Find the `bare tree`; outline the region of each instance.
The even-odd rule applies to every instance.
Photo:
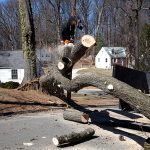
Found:
[[[143,4],[143,0],[133,0],[132,2],[128,2],[127,5],[127,9],[129,10],[130,20],[130,26],[132,31],[134,35],[134,54],[135,66],[133,66],[137,69],[139,69],[139,32],[140,34],[139,29],[140,31],[139,26],[139,14],[141,10]]]
[[[81,19],[82,19],[84,27],[84,32],[85,34],[89,34],[89,23],[91,10],[92,4],[90,0],[80,0],[82,1],[78,1],[78,3],[79,7],[78,12],[77,12]]]
[[[9,1],[6,3],[1,3],[0,6],[0,31],[1,43],[1,47],[2,45],[1,49],[12,50],[17,49],[15,48],[20,48],[20,37],[19,39],[20,35],[19,30],[18,14],[17,5],[16,1],[12,2],[14,1]]]
[[[98,17],[96,29],[95,38],[96,36],[96,42],[98,40],[100,32],[100,29],[102,21],[102,17],[104,9],[106,2],[106,0],[103,0],[102,5],[100,11],[98,11]],[[97,3],[96,8],[96,10],[99,10],[99,7]]]
[[[60,24],[61,26],[60,19],[60,0],[57,0],[56,3],[56,10],[57,14],[56,12],[57,24],[57,43],[60,43],[60,31],[61,33],[60,29],[61,31],[60,27],[61,29]]]
[[[76,16],[76,0],[72,0],[72,16]]]

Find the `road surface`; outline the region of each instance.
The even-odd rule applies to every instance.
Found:
[[[56,110],[56,111],[36,113],[25,114],[21,115],[0,118],[0,150],[61,150],[59,149],[68,150],[141,150],[146,137],[150,134],[148,133],[138,131],[123,129],[113,129],[109,127],[98,126],[93,124],[82,124],[64,120],[63,117],[63,110]],[[95,129],[95,133],[94,138],[88,141],[78,144],[71,146],[60,148],[53,145],[52,140],[53,136],[66,134],[72,132],[78,132],[83,130],[89,127]],[[119,138],[120,134],[124,136],[125,141],[120,141]]]

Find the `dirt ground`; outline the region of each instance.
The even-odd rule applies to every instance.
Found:
[[[50,109],[58,108],[62,108],[64,109],[68,107],[68,105],[60,99],[54,96],[50,96],[39,92],[37,91],[19,91],[15,89],[12,90],[0,88],[0,115],[7,115],[30,112],[43,111],[52,110]],[[114,98],[113,97],[109,95],[105,96],[100,96],[88,95],[78,94],[72,93],[72,98],[74,101],[76,103],[83,106],[88,107],[88,106],[92,107],[105,106],[114,106],[118,105],[118,99]]]
[[[21,91],[14,89],[12,90],[0,88],[0,116],[7,115],[22,113],[31,112],[41,111],[45,111],[58,108],[62,108],[64,109],[68,107],[68,105],[60,99],[54,96],[50,96],[39,92],[37,91]],[[82,106],[87,107],[97,107],[110,106],[114,106],[118,105],[118,99],[113,97],[114,96],[108,95],[97,96],[95,95],[88,95],[84,94],[72,93],[72,98],[74,101],[76,103]],[[97,69],[97,73],[104,74],[111,76],[112,73],[111,70]],[[86,89],[95,89],[95,87],[86,87]],[[81,70],[76,73],[78,74],[82,73],[82,70]],[[92,72],[96,71],[95,70],[92,66]],[[84,68],[84,72],[86,71]]]

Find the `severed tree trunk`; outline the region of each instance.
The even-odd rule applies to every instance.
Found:
[[[59,146],[63,145],[74,144],[80,142],[87,141],[85,140],[91,139],[95,132],[94,129],[90,128],[88,128],[83,131],[79,133],[77,133],[73,132],[67,135],[65,135],[53,137],[52,142],[53,140],[54,145]]]
[[[150,119],[150,97],[149,97],[143,93],[140,92],[136,89],[132,87],[127,84],[120,81],[112,77],[108,77],[108,76],[97,73],[96,71],[92,73],[90,69],[86,71],[86,73],[80,75],[73,79],[72,80],[67,78],[67,76],[70,71],[75,63],[84,55],[87,50],[94,46],[95,42],[94,38],[88,35],[84,35],[86,36],[83,36],[80,42],[73,47],[63,47],[63,49],[58,51],[59,55],[58,63],[56,64],[50,64],[49,68],[49,72],[48,75],[40,77],[39,82],[39,86],[42,91],[52,95],[58,96],[58,97],[63,99],[64,95],[63,90],[71,91],[75,91],[76,92],[82,88],[88,86],[93,86],[103,90],[104,91],[113,95],[116,97],[121,99],[127,103],[135,110],[141,113]],[[61,62],[62,66],[60,68],[60,64]]]
[[[86,73],[82,74],[71,80],[68,79],[63,76],[58,70],[56,66],[51,67],[49,75],[40,79],[40,81],[41,87],[46,88],[44,85],[54,79],[59,83],[59,86],[68,91],[77,91],[84,87],[89,86],[93,86],[103,90],[106,92],[111,94],[123,100],[129,104],[133,109],[141,113],[150,119],[150,97],[141,92],[125,83],[118,80],[112,77],[109,77],[105,75],[100,75],[96,73],[92,73],[90,70]]]
[[[49,69],[49,74],[50,75],[41,77],[39,81],[40,83],[40,87],[41,87],[43,91],[49,91],[50,87],[52,87],[52,81],[56,81],[56,87],[59,88],[57,87],[64,89],[68,91],[77,91],[84,87],[89,86],[93,86],[103,90],[121,99],[127,103],[135,110],[141,113],[150,119],[150,97],[149,97],[143,93],[140,92],[136,89],[132,87],[127,84],[120,81],[112,77],[104,76],[105,75],[100,75],[96,72],[92,73],[90,69],[86,73],[82,74],[71,80],[67,79],[65,75],[67,74],[68,69],[74,65],[84,54],[88,49],[94,45],[92,38],[87,38],[91,36],[86,37],[85,35],[81,40],[79,44],[72,48],[72,50],[66,53],[61,53],[63,54],[61,58],[65,57],[68,61],[70,63],[67,63],[67,61],[61,61],[63,65],[64,66],[60,68],[55,65],[51,65]],[[85,42],[89,44],[89,46],[87,46],[83,43]],[[60,59],[58,60],[62,60],[64,59]]]
[[[66,110],[65,112],[64,110],[63,117],[65,120],[73,121],[81,123],[88,123],[89,117],[89,115],[87,114],[76,110],[72,111],[73,110],[69,111],[71,110]]]
[[[59,95],[59,97],[63,94],[62,89],[64,88],[60,87],[61,81],[59,81],[56,79],[55,78],[55,74],[53,77],[52,72],[54,71],[55,73],[56,69],[59,73],[61,75],[65,78],[71,80],[70,77],[71,76],[70,73],[72,73],[72,69],[75,63],[84,55],[87,50],[94,46],[96,42],[94,38],[92,36],[88,35],[84,35],[81,39],[75,46],[72,44],[71,43],[67,45],[63,46],[62,47],[58,49],[58,60],[57,65],[53,64],[50,65],[49,70],[49,75],[41,77],[39,81],[41,90],[44,92],[54,95]],[[71,91],[70,89],[69,91]]]
[[[71,44],[71,43],[66,46],[62,47],[64,48],[58,52],[59,54],[58,64],[58,68],[63,75],[66,75],[69,70],[70,72],[70,68],[72,68],[77,61],[83,56],[88,49],[95,45],[96,41],[95,40],[92,36],[88,35],[84,35],[81,39],[75,46]]]
[[[75,46],[71,43],[66,46],[63,46],[63,52],[60,52],[59,50],[59,55],[58,68],[59,70],[64,76],[65,77],[71,80],[72,76],[72,69],[74,65],[85,53],[88,49],[89,48],[93,46],[94,46],[95,42],[95,40],[92,36],[88,35],[84,35],[81,39]],[[67,98],[70,99],[71,99],[71,92],[69,91],[67,91]]]

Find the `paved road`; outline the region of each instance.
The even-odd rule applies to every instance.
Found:
[[[100,89],[82,89],[77,92],[80,94],[84,94],[91,95],[95,95],[99,96],[102,95],[106,95],[106,93]]]
[[[11,117],[3,118],[0,119],[0,150],[53,150],[57,150],[61,149],[66,150],[141,150],[141,145],[143,144],[144,140],[146,134],[138,131],[128,131],[128,133],[117,129],[113,130],[110,128],[105,128],[95,125],[81,124],[64,120],[62,114],[64,110],[57,110],[57,111],[29,114],[19,115]],[[69,133],[73,131],[78,132],[83,130],[89,127],[94,128],[96,132],[95,137],[91,140],[72,146],[61,148],[56,147],[52,142],[52,137],[56,135],[60,135]],[[125,135],[125,141],[119,141],[119,135],[121,134]]]

